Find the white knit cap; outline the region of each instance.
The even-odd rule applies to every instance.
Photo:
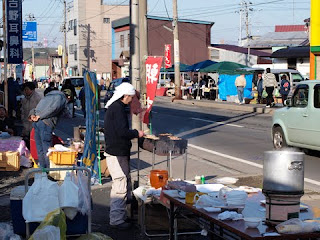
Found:
[[[113,95],[110,100],[109,100],[105,106],[105,108],[107,108],[113,103],[122,97],[122,96],[127,95],[131,95],[131,96],[135,95],[135,88],[129,83],[125,82],[116,87]]]

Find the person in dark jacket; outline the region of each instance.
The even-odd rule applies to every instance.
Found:
[[[126,202],[131,200],[131,188],[130,167],[129,163],[130,157],[130,150],[132,145],[131,140],[135,138],[141,137],[144,135],[143,131],[131,130],[129,128],[128,116],[125,110],[127,104],[129,104],[135,94],[135,88],[129,83],[124,82],[117,87],[112,97],[106,105],[107,111],[106,109],[104,120],[105,150],[108,168],[113,181],[110,196],[110,223],[111,227],[121,229],[127,229],[131,227],[131,225],[125,221],[127,217],[126,213]]]
[[[0,105],[0,132],[6,132],[13,136],[14,132],[14,125],[12,119],[9,119],[7,115],[7,112],[4,106],[2,105]]]
[[[286,75],[282,75],[281,79],[280,92],[280,93],[282,97],[282,102],[284,106],[284,102],[287,98],[290,91],[290,83],[287,79],[287,76]]]
[[[74,104],[75,100],[77,97],[77,96],[74,85],[71,83],[71,79],[67,78],[69,79],[66,79],[64,84],[62,86],[61,90],[63,93],[65,89],[66,91],[68,88],[71,92],[70,100],[68,104],[68,109],[69,107],[70,112],[72,115],[72,117],[75,117],[75,113]]]
[[[262,75],[260,72],[258,75],[257,83],[256,83],[258,94],[258,100],[257,98],[258,103],[262,103],[262,99],[263,85],[263,80]]]
[[[46,94],[54,90],[58,90],[57,86],[56,88],[55,86],[55,82],[51,81],[49,84],[49,87],[45,89],[44,94],[45,97],[46,95]]]
[[[33,123],[33,127],[35,130],[35,138],[36,144],[39,163],[41,168],[46,168],[50,167],[49,160],[48,156],[46,155],[48,150],[51,145],[52,141],[52,133],[55,127],[60,116],[64,115],[66,116],[70,116],[67,107],[68,98],[62,92],[54,90],[50,92],[43,98],[40,101],[35,108],[30,111],[29,116],[30,119]]]

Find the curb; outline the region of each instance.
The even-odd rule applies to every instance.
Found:
[[[185,105],[202,107],[211,108],[222,109],[249,112],[264,114],[268,114],[272,115],[274,111],[274,109],[272,109],[255,105],[250,104],[238,105],[234,103],[220,102],[211,101],[203,100],[174,100],[172,103],[172,99],[167,97],[156,97],[156,102],[161,102]]]

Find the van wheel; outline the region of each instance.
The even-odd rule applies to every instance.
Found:
[[[281,127],[275,127],[273,131],[273,144],[275,149],[280,149],[288,146],[286,142],[285,137],[283,131]]]

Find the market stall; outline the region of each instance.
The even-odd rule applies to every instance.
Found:
[[[214,87],[214,82],[209,80],[209,78],[205,80],[205,84],[204,85],[201,81],[200,70],[207,67],[217,63],[217,62],[209,60],[205,60],[200,62],[199,62],[192,65],[187,68],[186,71],[191,72],[193,76],[193,84],[186,89],[182,89],[184,94],[183,94],[185,99],[188,96],[193,95],[195,99],[199,99],[209,95],[212,99],[214,98],[210,88]],[[195,73],[199,73],[197,74],[197,78],[195,81]]]
[[[236,102],[237,96],[237,89],[235,85],[235,80],[240,74],[244,73],[246,80],[246,86],[244,89],[244,98],[252,98],[251,94],[252,90],[252,82],[253,74],[249,72],[241,69],[248,67],[247,66],[233,62],[224,61],[209,66],[200,70],[200,72],[207,73],[219,73],[218,87],[219,93],[219,99],[226,101]]]

